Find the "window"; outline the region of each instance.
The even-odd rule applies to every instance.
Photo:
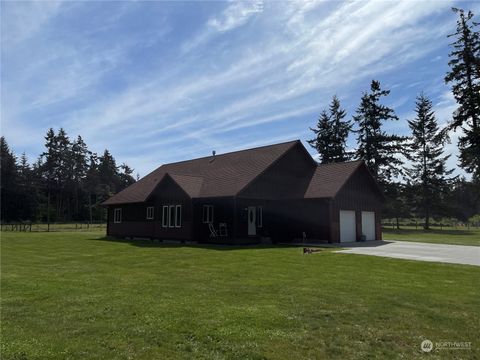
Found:
[[[154,219],[154,207],[147,207],[147,210],[146,219]]]
[[[168,206],[163,206],[162,211],[162,227],[164,227],[164,228],[168,227],[168,216],[169,212],[168,210]]]
[[[122,210],[121,208],[117,208],[115,209],[114,210],[114,223],[121,223],[122,221]]]
[[[203,205],[203,223],[213,223],[213,206],[211,205]]]
[[[171,228],[175,226],[175,205],[170,205],[169,208],[169,227]]]
[[[263,208],[264,207],[260,206],[258,207],[257,208],[257,219],[256,223],[258,228],[262,228],[263,226]]]
[[[180,226],[181,228],[182,220],[182,206],[180,205],[176,205],[176,210],[175,223],[175,227],[179,228]]]
[[[179,228],[182,226],[182,205],[166,205],[162,207],[162,227],[167,228],[167,227],[172,228],[176,227]]]

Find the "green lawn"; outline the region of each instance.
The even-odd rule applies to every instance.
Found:
[[[440,230],[441,229],[429,230],[425,231],[425,230],[416,229],[411,227],[403,227],[399,230],[395,230],[383,228],[383,240],[395,240],[434,243],[438,243],[462,245],[480,246],[480,229],[473,228],[467,229],[452,229],[452,228]]]
[[[480,319],[480,267],[421,262],[335,253],[330,250],[304,256],[298,247],[250,247],[246,248],[163,245],[146,241],[110,241],[101,238],[101,233],[53,233],[3,233],[1,242],[2,359],[343,359],[472,359],[480,357],[479,327]],[[472,341],[472,350],[436,350],[428,354],[421,353],[419,345],[424,338],[434,341]]]

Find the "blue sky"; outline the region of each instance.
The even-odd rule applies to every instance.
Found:
[[[320,111],[327,106],[333,94],[337,94],[351,118],[363,92],[368,89],[372,78],[377,79],[392,92],[386,103],[395,108],[400,121],[386,125],[386,130],[399,134],[408,134],[406,119],[413,119],[414,99],[422,90],[433,100],[439,122],[446,123],[455,107],[455,102],[443,79],[448,67],[448,33],[454,31],[456,18],[449,8],[459,6],[480,13],[480,2],[428,1],[371,1],[349,2],[329,1],[261,2],[162,2],[158,1],[118,2],[1,2],[1,86],[1,132],[18,155],[24,150],[32,162],[43,150],[43,137],[48,128],[64,127],[70,136],[82,135],[91,150],[100,153],[108,147],[119,163],[126,162],[143,176],[163,163],[210,155],[212,149],[219,153],[299,138],[304,142],[312,137],[309,127],[315,125]],[[444,148],[453,155],[449,165],[456,166],[456,141],[458,134],[452,133],[452,143]],[[355,141],[352,134],[348,146],[355,147]]]

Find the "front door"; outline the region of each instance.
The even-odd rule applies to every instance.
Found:
[[[248,235],[251,236],[256,236],[256,207],[251,206],[253,207],[248,207]]]

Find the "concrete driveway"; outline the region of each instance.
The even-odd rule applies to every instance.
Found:
[[[471,265],[480,266],[480,247],[475,246],[453,245],[426,243],[398,241],[366,241],[368,242],[346,243],[338,244],[342,247],[347,249],[337,251],[340,253],[346,253],[368,255],[432,262],[440,262]]]

